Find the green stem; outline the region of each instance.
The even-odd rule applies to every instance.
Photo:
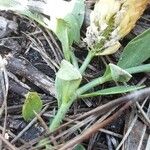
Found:
[[[108,81],[112,80],[111,76],[107,75],[109,76],[105,76],[99,77],[88,83],[82,87],[77,90],[77,95],[79,96],[87,91],[92,88],[96,86],[104,83]],[[145,64],[147,65],[143,65],[139,66],[126,69],[127,72],[131,74],[143,72],[150,72],[150,64]]]
[[[74,53],[75,52],[71,52],[71,56],[72,64],[78,69],[79,69],[78,62],[76,57]]]
[[[94,53],[91,51],[89,51],[88,54],[83,63],[79,70],[80,70],[80,73],[83,74],[90,62],[94,56]]]
[[[104,83],[111,80],[111,77],[109,76],[103,76],[98,78],[97,78],[83,86],[84,87],[79,88],[73,96],[69,101],[70,102],[63,104],[62,102],[62,104],[58,110],[58,111],[51,124],[49,128],[51,133],[52,132],[58,127],[59,127],[60,123],[61,123],[65,116],[65,115],[74,101],[82,94],[89,90],[90,89],[96,86]]]
[[[111,76],[101,76],[103,77],[99,77],[95,79],[81,87],[76,91],[77,95],[78,96],[79,96],[84,93],[91,89],[91,88],[95,88],[94,87],[104,83],[108,81],[112,80]]]
[[[63,104],[62,102],[62,104],[58,110],[57,114],[56,115],[52,121],[52,122],[49,128],[51,133],[52,132],[58,127],[59,127],[60,123],[61,123],[70,107],[77,97],[84,93],[90,89],[96,86],[104,83],[111,80],[111,77],[109,76],[103,76],[98,78],[97,78],[83,86],[84,87],[79,88],[73,96],[69,101],[70,102]]]
[[[72,103],[73,102],[68,102],[70,103],[62,104],[58,110],[57,114],[56,115],[52,121],[52,123],[51,123],[49,128],[50,132],[52,132],[56,130],[56,128],[58,128],[64,118],[70,107]]]
[[[98,91],[91,93],[89,93],[78,96],[79,99],[88,98],[90,97],[101,96],[101,94],[98,95],[96,92]]]
[[[130,68],[126,69],[125,69],[128,73],[133,74],[143,72],[150,72],[150,64],[144,64],[146,65],[142,65]]]

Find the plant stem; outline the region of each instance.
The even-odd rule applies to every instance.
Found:
[[[64,118],[72,103],[73,102],[71,102],[64,104],[62,102],[62,104],[58,110],[57,114],[56,115],[52,121],[52,123],[51,123],[49,128],[50,132],[52,132],[58,127],[59,127],[60,124]]]
[[[150,64],[144,64],[146,65],[142,65],[134,67],[133,67],[126,69],[125,69],[128,73],[133,74],[143,72],[150,72]]]
[[[92,88],[94,88],[94,87],[104,83],[108,81],[112,80],[111,76],[107,75],[109,76],[105,76],[99,77],[86,84],[80,88],[76,91],[77,95],[78,96],[79,96]]]
[[[94,55],[93,51],[89,51],[88,54],[85,59],[82,65],[79,70],[80,70],[80,73],[83,74],[90,62],[94,56]]]
[[[112,78],[108,75],[109,76],[105,76],[99,77],[88,83],[82,87],[78,89],[71,99],[70,99],[68,103],[63,104],[62,102],[62,104],[58,110],[58,111],[51,124],[49,128],[50,130],[50,132],[52,132],[58,127],[59,127],[60,124],[64,118],[67,112],[72,104],[79,96],[87,91],[92,88],[96,86],[104,83],[111,80]]]
[[[78,62],[76,57],[74,53],[74,52],[71,51],[71,56],[72,64],[78,69],[79,69]]]

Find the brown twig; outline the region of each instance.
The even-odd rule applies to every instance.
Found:
[[[112,136],[122,139],[123,136],[120,134],[107,130],[102,128],[103,129],[99,129],[99,131]]]
[[[28,79],[28,80],[32,82],[39,87],[52,95],[55,96],[55,92],[54,83],[53,79],[52,79],[37,69],[33,66],[32,65],[32,64],[25,59],[16,58],[12,56],[8,56],[6,57],[7,63],[7,67],[9,71],[15,74],[19,75]]]

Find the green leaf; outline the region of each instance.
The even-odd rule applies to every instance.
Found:
[[[122,54],[122,55],[119,60],[118,65],[119,66],[124,69],[127,69],[128,68],[137,66],[141,64],[149,58],[150,58],[150,48],[149,44],[150,40],[150,29],[147,30],[140,35],[135,38],[130,42],[129,43],[125,48]]]
[[[85,12],[84,0],[73,0],[70,2],[68,2],[68,9],[70,6],[71,10],[69,11],[65,11],[68,12],[64,15],[61,15],[64,17],[56,16],[57,17],[53,20],[51,20],[50,27],[53,31],[58,37],[62,44],[62,46],[64,54],[66,60],[70,61],[71,53],[70,54],[71,47],[74,41],[75,42],[79,42],[80,38],[80,29],[82,25],[84,18],[84,10]],[[66,2],[64,2],[64,9],[66,6]]]
[[[56,91],[57,95],[58,105],[60,107],[62,103],[67,103],[73,95],[76,90],[79,86],[82,79],[82,77],[79,71],[71,64],[69,62],[65,60],[64,59],[61,63],[60,69],[59,70],[56,75],[55,84]]]
[[[69,35],[68,31],[69,33],[68,28],[69,24],[62,19],[57,19],[57,23],[56,25],[57,27],[55,32],[57,36],[61,42],[64,55],[64,56],[66,60],[70,60],[70,45],[71,47],[70,43],[68,33]]]
[[[70,60],[71,54],[71,46],[74,41],[77,42],[79,42],[80,38],[80,29],[77,19],[71,14],[67,16],[63,19],[57,19],[56,22],[57,22],[55,26],[56,26],[56,30],[54,30],[55,33],[61,42],[64,55],[66,60]]]
[[[130,67],[132,68],[125,69],[128,73],[132,74],[139,73],[143,72],[148,73],[150,72],[150,64],[145,64],[143,65],[138,66],[134,67]]]
[[[118,86],[114,87],[108,88],[105,89],[90,93],[81,95],[80,97],[83,98],[87,97],[91,97],[103,95],[107,95],[118,94],[125,93],[137,90],[146,87],[144,86]]]
[[[80,144],[79,144],[72,150],[86,150],[84,146]]]
[[[41,111],[42,107],[42,101],[41,99],[36,92],[28,92],[26,95],[25,103],[23,105],[22,112],[23,118],[27,121],[28,121],[34,118],[35,117],[34,110],[37,114],[38,113]]]
[[[65,17],[64,20],[68,22],[70,25],[70,29],[69,36],[71,39],[70,43],[71,42],[76,41],[74,42],[79,42],[80,38],[80,29],[83,23],[85,10],[84,0],[72,0],[73,6],[73,8],[70,14]]]
[[[60,19],[61,19],[65,21],[68,25],[67,27],[68,29],[68,35],[70,40],[70,44],[72,44],[73,41],[78,42],[80,39],[80,29],[82,25],[84,19],[84,15],[85,9],[84,0],[73,0],[69,2],[61,1],[61,7],[66,8],[66,10],[62,9],[60,9],[60,13],[57,15],[56,15],[54,20],[52,19],[51,18],[52,24],[52,29],[56,34],[57,36],[57,31],[59,26],[57,26],[57,21],[55,20]],[[57,4],[55,7],[54,5],[54,7],[58,8]],[[62,10],[62,15],[58,15],[61,13]],[[52,16],[51,12],[49,15]]]
[[[69,42],[70,46],[71,46],[73,42],[79,42],[80,38],[80,29],[81,27],[78,23],[78,21],[74,15],[70,14],[70,15],[65,17],[64,19],[68,24],[68,32]]]
[[[104,76],[110,76],[112,79],[113,80],[116,82],[128,82],[131,78],[132,77],[131,74],[130,74],[126,71],[119,67],[115,65],[110,63],[107,67],[106,69],[106,73],[105,71]]]
[[[74,0],[74,6],[72,10],[72,13],[73,15],[77,20],[79,27],[81,27],[84,19],[85,7],[84,0]]]

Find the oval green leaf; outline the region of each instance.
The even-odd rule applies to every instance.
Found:
[[[38,113],[41,111],[42,107],[42,101],[38,94],[35,92],[28,92],[26,95],[25,103],[23,104],[22,113],[23,118],[27,121],[29,121],[35,117],[34,110],[37,114]]]

